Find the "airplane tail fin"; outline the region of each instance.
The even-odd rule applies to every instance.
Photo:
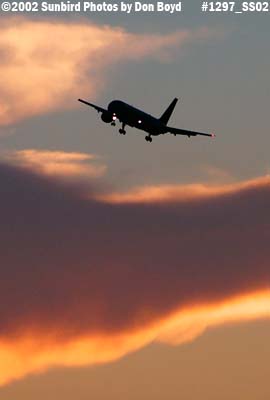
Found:
[[[171,103],[164,113],[162,115],[159,120],[161,120],[159,121],[165,125],[167,125],[167,124],[173,112],[175,107],[178,100],[178,98],[175,98]]]

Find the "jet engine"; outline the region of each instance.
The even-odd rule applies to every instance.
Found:
[[[105,111],[101,114],[101,118],[103,122],[107,123],[111,123],[113,120],[112,114],[107,111]]]

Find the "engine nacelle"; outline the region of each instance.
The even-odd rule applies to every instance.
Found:
[[[113,121],[112,114],[106,111],[105,111],[101,114],[101,118],[103,122],[107,123],[111,123]]]

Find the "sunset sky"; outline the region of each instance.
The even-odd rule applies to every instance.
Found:
[[[270,91],[269,14],[201,13],[199,1],[190,0],[181,14],[45,14],[0,14],[0,179],[1,183],[0,232],[0,400],[90,399],[135,400],[183,399],[192,400],[226,399],[265,400],[270,398],[269,369],[270,347],[270,168],[269,101]],[[216,133],[216,139],[166,136],[154,138],[153,144],[146,143],[142,132],[128,127],[126,137],[118,134],[118,129],[103,123],[95,111],[77,102],[77,98],[84,98],[105,108],[112,99],[121,99],[156,116],[160,116],[175,96],[180,98],[170,123],[174,127]]]

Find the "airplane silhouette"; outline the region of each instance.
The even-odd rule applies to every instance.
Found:
[[[119,129],[119,133],[125,135],[126,133],[125,126],[135,127],[149,134],[145,137],[145,141],[152,142],[152,136],[156,136],[168,133],[175,135],[184,135],[189,137],[198,135],[211,137],[215,137],[215,134],[209,133],[203,133],[170,127],[167,125],[178,100],[179,99],[175,98],[160,118],[156,118],[120,100],[115,100],[109,103],[108,110],[79,98],[78,101],[96,109],[101,115],[102,122],[109,123],[113,126],[117,124],[114,122],[118,119],[122,124],[122,128]]]

